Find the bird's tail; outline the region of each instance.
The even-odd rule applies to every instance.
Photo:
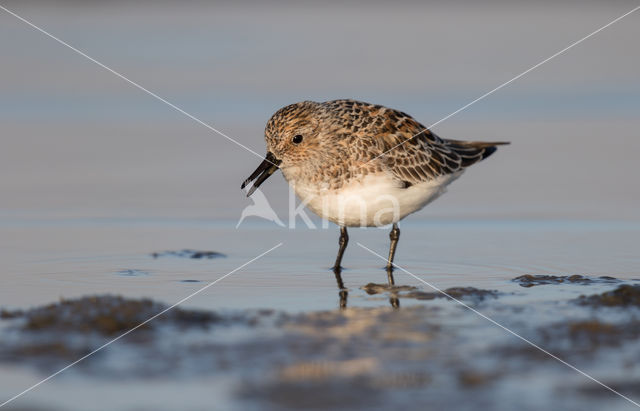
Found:
[[[463,167],[467,167],[490,156],[492,154],[497,150],[497,146],[510,144],[510,142],[486,142],[470,141],[450,140],[446,140],[446,145],[461,157]]]

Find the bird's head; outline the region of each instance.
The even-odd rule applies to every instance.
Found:
[[[272,116],[265,127],[265,138],[268,152],[272,153],[281,163],[280,167],[285,168],[299,165],[313,156],[321,144],[320,133],[320,123],[322,112],[320,104],[310,101],[305,101],[283,107]]]
[[[250,196],[257,187],[279,168],[285,170],[303,166],[306,163],[320,163],[322,159],[322,151],[320,147],[324,144],[320,134],[322,129],[323,111],[320,103],[305,101],[283,107],[274,114],[267,123],[265,130],[265,137],[267,148],[265,159],[242,185],[243,189],[249,182],[256,180],[246,195]]]

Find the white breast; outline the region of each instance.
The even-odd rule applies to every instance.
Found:
[[[321,217],[342,226],[381,226],[397,222],[409,214],[421,209],[446,191],[446,186],[459,177],[463,170],[453,174],[439,177],[430,181],[403,188],[400,182],[385,174],[370,175],[359,181],[353,181],[336,190],[321,189],[313,185],[301,183],[291,184],[300,200],[312,211]]]

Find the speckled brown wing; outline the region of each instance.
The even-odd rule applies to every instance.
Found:
[[[509,143],[495,142],[477,142],[442,139],[411,117],[404,113],[386,109],[392,112],[391,117],[395,120],[383,130],[374,136],[378,148],[383,155],[373,161],[382,161],[387,167],[406,187],[432,180],[444,175],[453,174],[487,157],[497,150],[496,146]]]
[[[355,151],[351,157],[366,160],[365,163],[377,169],[388,169],[406,187],[432,180],[444,175],[452,174],[485,158],[496,150],[496,146],[504,143],[472,142],[442,139],[433,133],[406,113],[378,105],[352,100],[334,100],[322,104],[331,114],[335,135],[343,136],[349,147]]]

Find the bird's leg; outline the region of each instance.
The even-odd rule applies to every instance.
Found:
[[[392,307],[396,309],[400,307],[399,299],[396,292],[394,291],[394,287],[395,283],[393,275],[393,261],[395,254],[396,249],[400,234],[400,231],[395,222],[389,236],[391,241],[389,253],[388,261],[386,269],[387,272],[389,289],[391,290],[391,296],[389,300]]]
[[[392,288],[395,284],[394,278],[393,275],[393,269],[389,267],[386,268],[388,278],[388,282],[389,288]]]
[[[391,241],[388,260],[387,267],[386,266],[388,272],[393,272],[393,261],[395,254],[398,241],[400,237],[400,231],[396,223],[394,223],[391,231],[389,235]],[[391,281],[393,280],[392,275],[389,280]]]
[[[342,226],[340,227],[339,248],[338,253],[333,269],[334,273],[338,272],[337,273],[341,272],[341,263],[345,249],[346,249],[349,239],[346,227]]]
[[[345,227],[341,227],[341,234],[339,240],[339,249],[338,254],[333,270],[339,290],[339,305],[340,309],[346,309],[347,305],[348,291],[345,287],[341,274],[342,269],[341,264],[342,257],[348,243],[348,236],[347,231]]]

